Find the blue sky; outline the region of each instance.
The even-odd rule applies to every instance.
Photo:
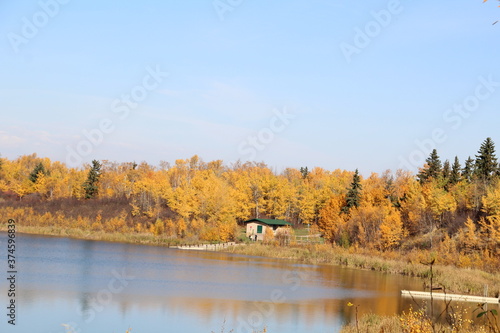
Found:
[[[0,154],[9,158],[34,153],[77,166],[95,159],[117,161],[145,161],[156,165],[162,160],[171,162],[197,154],[206,161],[220,159],[229,163],[238,159],[263,161],[279,171],[286,167],[319,166],[329,169],[359,169],[364,174],[398,168],[415,169],[433,146],[443,159],[459,156],[461,160],[475,154],[484,138],[490,137],[499,144],[500,69],[498,65],[500,26],[491,24],[500,17],[496,2],[475,0],[459,1],[298,0],[280,1],[215,0],[127,2],[123,1],[29,0],[0,3],[0,100],[2,120],[0,124]],[[155,71],[162,73],[156,81],[150,74]],[[129,105],[122,101],[128,96]]]

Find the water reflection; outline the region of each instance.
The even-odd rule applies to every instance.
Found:
[[[73,322],[77,324],[81,332],[124,332],[129,325],[137,332],[147,332],[167,325],[172,332],[202,332],[219,331],[224,320],[227,329],[240,327],[249,322],[266,324],[269,332],[317,332],[334,331],[353,316],[353,309],[346,306],[347,302],[361,304],[358,310],[362,313],[395,314],[408,307],[412,299],[402,299],[399,294],[401,289],[421,290],[421,282],[415,279],[325,265],[302,265],[280,260],[220,253],[183,251],[157,247],[87,241],[38,236],[19,235],[20,291],[18,302],[23,305],[23,320],[20,319],[19,332],[35,331],[42,332],[64,332],[61,323]],[[121,291],[113,281],[120,272],[131,278]],[[6,295],[0,294],[0,303],[6,304]],[[0,234],[0,241],[5,240],[5,234]]]

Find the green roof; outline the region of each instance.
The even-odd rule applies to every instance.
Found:
[[[292,224],[283,220],[273,219],[252,219],[245,221],[242,223],[259,222],[270,225],[275,225],[282,226],[286,225],[291,226]]]

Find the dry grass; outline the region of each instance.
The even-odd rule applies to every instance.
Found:
[[[158,237],[148,233],[131,233],[115,232],[93,231],[86,231],[76,228],[62,228],[50,226],[49,227],[21,226],[17,225],[16,228],[18,232],[22,233],[44,235],[89,240],[104,241],[125,243],[162,246],[173,246],[190,243],[187,241],[182,241],[178,239],[164,238]],[[0,231],[6,231],[6,227],[0,226]]]
[[[400,324],[400,320],[398,316],[381,316],[373,314],[369,314],[363,316],[359,321],[357,327],[355,322],[345,326],[341,330],[342,333],[375,332],[394,333],[398,333],[403,332]]]
[[[341,333],[369,333],[373,332],[394,333],[430,333],[434,332],[445,333],[453,333],[457,332],[466,333],[480,333],[493,332],[486,326],[479,324],[472,324],[463,321],[459,323],[449,324],[434,324],[424,315],[422,311],[415,311],[411,310],[399,316],[381,316],[373,314],[364,315],[359,321],[357,326],[355,321],[341,328]]]

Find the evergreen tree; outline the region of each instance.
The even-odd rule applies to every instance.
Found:
[[[461,181],[462,174],[461,173],[461,166],[459,160],[460,159],[456,156],[453,164],[451,170],[450,178],[450,182],[452,185],[456,184]]]
[[[498,168],[498,162],[495,153],[495,147],[494,143],[491,138],[488,137],[482,144],[476,156],[475,167],[475,175],[483,181],[489,182],[493,176],[497,174]]]
[[[387,193],[388,193],[386,197],[389,199],[394,207],[399,208],[401,207],[401,204],[400,199],[395,192],[396,188],[394,181],[394,177],[388,173],[383,174],[383,178],[385,178],[385,189]]]
[[[465,166],[463,170],[462,176],[466,181],[470,183],[472,180],[473,175],[475,170],[474,165],[474,161],[469,155],[469,157],[465,162]]]
[[[101,173],[100,168],[101,170],[101,165],[99,161],[93,159],[92,164],[92,165],[88,173],[88,175],[87,179],[83,185],[85,192],[85,198],[88,199],[94,198],[98,193],[98,183]]]
[[[361,192],[362,188],[361,181],[359,174],[358,169],[356,169],[351,186],[347,194],[346,199],[346,205],[342,209],[344,213],[348,213],[351,208],[355,207],[359,207],[359,205],[361,197]]]
[[[445,184],[449,183],[451,176],[451,168],[449,160],[445,160],[445,161],[443,164],[443,166],[441,174],[442,174],[443,181]]]
[[[300,173],[302,174],[302,178],[305,179],[306,179],[309,173],[307,165],[306,167],[300,167]]]
[[[29,176],[30,181],[34,183],[37,181],[40,174],[41,173],[45,175],[47,174],[47,172],[45,168],[41,162],[39,162],[32,171]]]
[[[420,183],[424,183],[431,179],[438,179],[442,172],[442,164],[435,148],[430,155],[426,160],[426,164],[424,168],[420,172],[417,176],[420,182]]]

